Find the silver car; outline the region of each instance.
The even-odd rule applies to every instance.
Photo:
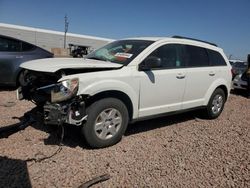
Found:
[[[234,79],[233,78],[232,85],[233,89],[247,89],[247,81],[246,72],[238,74],[237,74]]]

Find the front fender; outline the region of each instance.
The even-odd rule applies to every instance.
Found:
[[[113,90],[122,92],[126,94],[130,99],[132,103],[133,107],[133,119],[138,117],[138,103],[139,95],[138,97],[139,89],[139,83],[135,83],[137,82],[135,80],[128,84],[128,83],[119,80],[115,80],[109,79],[111,80],[102,80],[96,81],[90,84],[87,84],[83,82],[80,82],[79,88],[78,95],[86,94],[87,95],[93,96],[97,94],[102,92],[109,91]]]

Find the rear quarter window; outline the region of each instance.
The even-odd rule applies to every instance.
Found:
[[[30,51],[36,48],[34,47],[36,46],[26,43],[27,42],[22,42],[22,51]]]
[[[220,53],[216,51],[210,50],[208,50],[209,60],[211,66],[225,66],[227,65],[224,59]]]

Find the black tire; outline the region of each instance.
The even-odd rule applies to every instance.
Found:
[[[226,98],[225,97],[225,93],[221,88],[217,88],[213,93],[211,96],[208,104],[205,111],[206,118],[211,119],[215,119],[220,115],[223,110]]]
[[[27,70],[21,70],[18,75],[17,78],[17,79],[16,83],[18,87],[21,86],[27,86],[27,82],[26,79],[28,72]]]
[[[82,133],[85,139],[89,146],[93,148],[101,148],[110,146],[115,144],[121,140],[124,133],[125,133],[128,123],[129,118],[127,109],[124,103],[118,99],[114,98],[104,98],[93,103],[87,110],[87,115],[88,115],[86,123],[82,126]],[[115,114],[113,119],[111,116],[111,111]],[[98,124],[102,127],[100,130],[97,130]],[[116,133],[108,132],[111,130]],[[101,114],[104,114],[102,117]],[[104,117],[105,114],[106,119]],[[96,122],[101,121],[98,123]]]
[[[20,85],[21,87],[21,81],[23,80],[24,70],[22,70],[17,74],[16,81],[16,85],[14,85],[18,88]]]

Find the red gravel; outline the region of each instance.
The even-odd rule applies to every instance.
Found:
[[[72,126],[66,128],[66,133],[61,152],[49,159],[38,162],[25,160],[33,158],[39,159],[52,154],[59,148],[56,128],[44,126],[38,123],[8,137],[0,140],[0,187],[77,187],[94,177],[108,173],[112,178],[92,187],[250,187],[250,100],[240,95],[231,94],[229,99],[221,116],[215,120],[207,120],[196,118],[193,112],[146,121],[130,125],[123,140],[116,145],[108,148],[95,150],[87,148],[79,133],[80,129]],[[19,121],[11,117],[19,117],[34,107],[32,103],[15,100],[15,91],[0,91],[0,128]]]

